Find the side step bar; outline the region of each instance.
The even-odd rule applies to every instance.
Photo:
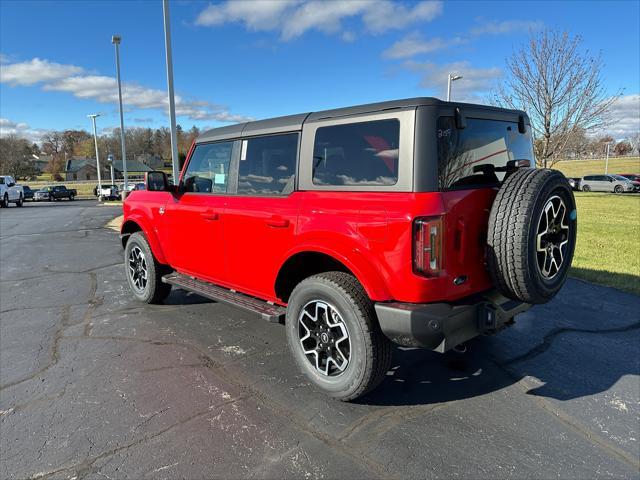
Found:
[[[250,312],[259,314],[263,319],[274,323],[283,322],[286,312],[286,308],[240,293],[182,274],[175,272],[162,277],[163,282],[177,287],[181,289],[193,292],[207,298],[217,301],[224,302],[243,309]]]

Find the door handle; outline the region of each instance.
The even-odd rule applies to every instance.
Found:
[[[272,218],[264,222],[269,226],[275,228],[286,228],[288,227],[290,223],[288,219],[284,219]]]
[[[204,220],[210,221],[214,221],[219,220],[219,214],[216,212],[207,212],[201,214]]]

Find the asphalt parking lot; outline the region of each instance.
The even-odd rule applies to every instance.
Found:
[[[442,355],[427,351],[397,348],[387,379],[378,390],[354,404],[339,403],[316,393],[295,369],[286,349],[284,328],[247,313],[175,290],[164,305],[143,305],[133,301],[126,284],[118,235],[103,226],[119,213],[119,207],[98,206],[92,201],[28,205],[0,210],[0,478],[16,478],[422,478],[639,478],[640,352],[640,297],[572,280],[554,301],[520,316],[515,326],[497,336],[479,338],[469,344],[467,352]]]

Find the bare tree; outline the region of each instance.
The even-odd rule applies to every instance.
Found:
[[[0,171],[4,174],[8,174],[17,179],[21,177],[27,178],[35,174],[35,166],[30,143],[26,140],[15,135],[11,134],[0,138]]]
[[[586,131],[605,126],[607,110],[620,94],[608,98],[604,90],[601,77],[602,59],[581,51],[581,36],[571,37],[566,33],[543,31],[532,35],[528,43],[507,60],[507,79],[498,91],[497,102],[512,108],[524,109],[529,114],[533,130],[537,162],[544,167],[549,167],[559,160],[566,146],[579,130]]]

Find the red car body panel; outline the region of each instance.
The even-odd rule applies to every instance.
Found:
[[[338,192],[296,192],[284,197],[271,197],[138,191],[131,194],[124,203],[125,222],[136,222],[146,235],[156,258],[180,272],[280,304],[286,303],[275,294],[277,274],[288,259],[301,252],[320,252],[340,262],[356,276],[372,300],[420,303],[453,301],[490,288],[491,282],[484,268],[487,220],[496,190],[487,188],[440,193]],[[429,278],[413,273],[413,223],[415,218],[441,215],[444,219],[443,272],[436,277]],[[465,278],[460,285],[453,284],[455,278]]]

